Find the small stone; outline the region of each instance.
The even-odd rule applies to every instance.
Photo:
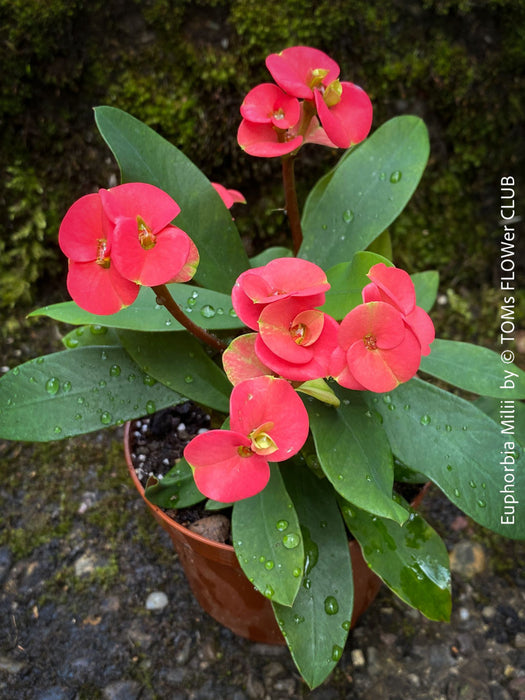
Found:
[[[146,610],[156,611],[165,608],[168,604],[168,599],[165,593],[160,591],[155,591],[150,593],[146,601]]]
[[[253,674],[249,674],[246,685],[246,690],[248,697],[252,700],[262,700],[265,696],[265,691],[263,683],[259,680],[254,677]]]
[[[81,577],[88,576],[94,573],[95,569],[96,568],[104,565],[104,562],[98,559],[94,554],[88,553],[84,554],[75,561],[74,566],[75,575],[80,578]]]
[[[525,633],[520,632],[516,634],[514,642],[516,648],[521,649],[525,649]]]
[[[351,651],[351,655],[352,663],[355,668],[363,667],[365,664],[365,658],[362,649],[355,649]]]
[[[485,556],[483,548],[480,544],[467,541],[462,541],[453,547],[450,553],[450,564],[451,570],[463,576],[468,579],[482,572],[485,568]]]
[[[486,620],[490,620],[494,619],[497,613],[496,609],[492,606],[484,606],[481,613],[483,618]]]

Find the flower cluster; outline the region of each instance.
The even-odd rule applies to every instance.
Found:
[[[95,314],[112,314],[135,301],[141,285],[154,286],[174,282],[187,282],[194,276],[199,260],[197,248],[186,233],[170,223],[180,213],[180,207],[168,194],[155,186],[144,183],[129,183],[83,196],[72,205],[64,217],[59,230],[59,245],[69,260],[67,285],[70,295],[81,308]]]
[[[372,104],[366,92],[353,83],[339,80],[340,69],[336,62],[320,50],[308,47],[292,47],[267,57],[266,66],[276,83],[263,83],[252,89],[245,98],[240,109],[243,118],[238,130],[238,143],[250,156],[271,157],[289,155],[305,143],[310,142],[333,147],[347,148],[364,140],[368,134],[372,121]]]
[[[368,276],[371,281],[362,291],[363,302],[348,313],[340,324],[321,309],[330,286],[323,270],[314,263],[297,258],[278,258],[261,267],[248,270],[240,275],[232,291],[233,307],[244,324],[255,331],[235,338],[222,356],[224,369],[233,386],[230,404],[230,430],[214,430],[196,437],[185,449],[185,457],[194,470],[195,482],[203,494],[218,501],[231,502],[254,495],[265,487],[270,475],[268,461],[277,462],[291,457],[301,449],[308,435],[308,419],[304,406],[290,382],[302,383],[332,377],[343,387],[384,393],[413,377],[418,370],[422,356],[430,352],[429,344],[434,340],[434,327],[429,316],[416,302],[413,282],[406,271],[379,263],[370,268]]]

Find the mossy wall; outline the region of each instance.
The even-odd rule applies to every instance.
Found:
[[[234,215],[244,237],[252,247],[286,240],[286,228],[278,186],[279,161],[249,158],[238,148],[235,137],[242,97],[255,83],[270,79],[263,64],[267,54],[295,44],[317,46],[339,62],[342,76],[365,87],[375,107],[374,128],[397,114],[419,114],[431,131],[432,156],[421,186],[407,210],[391,228],[398,263],[413,271],[438,266],[444,294],[450,288],[448,312],[454,310],[458,332],[469,331],[471,340],[491,324],[496,303],[499,177],[523,173],[524,139],[522,131],[525,64],[525,2],[521,0],[370,0],[318,0],[313,2],[269,0],[140,0],[0,0],[1,59],[0,100],[2,181],[0,195],[4,231],[0,241],[0,303],[5,307],[20,301],[37,304],[45,284],[56,289],[57,298],[66,298],[63,276],[65,266],[56,248],[56,236],[61,216],[76,197],[111,183],[116,170],[93,125],[92,106],[103,103],[118,106],[143,120],[185,151],[211,179],[244,191],[249,207],[238,207]],[[302,198],[324,168],[335,162],[340,154],[311,146],[303,150],[296,169]]]

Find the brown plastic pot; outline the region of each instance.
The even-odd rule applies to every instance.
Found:
[[[276,621],[270,601],[256,590],[242,571],[232,546],[212,541],[190,531],[168,516],[164,511],[147,500],[132,463],[130,449],[130,423],[125,426],[124,447],[126,460],[132,480],[154,517],[169,534],[193,593],[202,608],[216,620],[237,634],[253,641],[271,644],[284,644],[285,641]],[[351,623],[352,627],[374,600],[381,586],[381,581],[370,569],[364,560],[358,543],[353,539],[349,544],[354,584],[354,606]],[[420,504],[426,487],[413,502],[414,507]]]

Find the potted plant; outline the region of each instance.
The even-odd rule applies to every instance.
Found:
[[[394,266],[388,227],[413,195],[429,157],[426,125],[416,116],[395,117],[370,134],[373,105],[362,88],[340,79],[338,63],[319,50],[294,46],[266,59],[273,81],[253,88],[242,103],[238,142],[250,156],[281,158],[285,205],[290,226],[292,248],[272,247],[249,260],[228,208],[243,195],[212,183],[177,149],[129,114],[108,106],[95,109],[96,124],[120,166],[123,184],[83,196],[69,208],[59,230],[59,243],[69,262],[67,287],[73,300],[33,312],[77,327],[63,338],[65,349],[12,368],[0,381],[0,436],[8,440],[55,440],[126,422],[190,399],[213,413],[214,425],[187,444],[183,457],[162,479],[153,475],[145,492],[150,503],[181,508],[203,501],[210,508],[231,508],[233,550],[246,582],[267,598],[300,672],[312,689],[325,679],[341,657],[353,612],[353,580],[348,538],[353,537],[369,567],[401,598],[431,619],[448,620],[451,602],[448,557],[443,541],[393,488],[394,482],[435,482],[450,500],[481,525],[510,538],[525,537],[525,521],[516,510],[523,499],[518,414],[525,391],[525,373],[513,363],[510,351],[500,354],[472,344],[436,339],[429,313],[437,295],[438,272],[409,273]],[[313,187],[300,214],[295,188],[294,163],[307,143],[345,150],[336,165]],[[458,393],[482,397],[470,402]]]

